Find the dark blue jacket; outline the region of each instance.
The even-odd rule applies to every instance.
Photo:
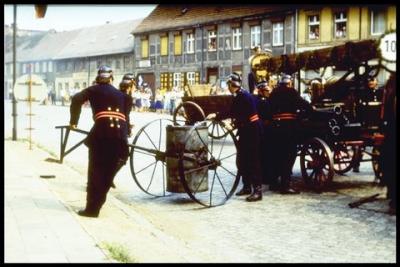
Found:
[[[313,110],[312,106],[300,96],[298,92],[294,88],[283,85],[280,85],[274,89],[271,94],[269,98],[270,108],[272,115],[283,113],[294,113],[294,114],[298,112],[298,110],[304,110],[307,114],[311,114]]]
[[[239,130],[244,127],[248,127],[252,124],[251,120],[256,114],[258,117],[256,98],[247,91],[242,88],[240,88],[234,95],[230,111],[230,117],[234,119],[235,123]],[[259,123],[261,122],[256,122]]]
[[[272,120],[271,107],[269,102],[269,98],[263,97],[259,95],[255,96],[254,96],[256,100],[256,105],[260,120],[264,123],[266,122],[264,121],[270,121]]]
[[[92,109],[94,124],[86,140],[85,144],[89,146],[100,141],[105,140],[116,139],[123,140],[127,142],[130,107],[127,95],[109,84],[99,84],[89,87],[74,95],[71,101],[70,112],[70,125],[77,125],[78,123],[82,105],[87,101],[89,101]],[[108,116],[108,112],[113,112],[113,114],[117,114],[117,116]]]

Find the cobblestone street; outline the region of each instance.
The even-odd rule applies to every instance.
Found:
[[[224,205],[212,208],[204,208],[190,199],[186,193],[157,198],[147,195],[139,189],[133,180],[128,163],[115,178],[116,189],[112,189],[100,217],[96,219],[80,219],[83,226],[97,242],[110,241],[122,244],[141,262],[249,262],[282,263],[396,263],[396,216],[387,215],[386,189],[373,184],[374,177],[371,162],[362,162],[360,174],[350,172],[343,176],[335,175],[333,185],[329,190],[319,194],[309,191],[303,187],[298,163],[295,164],[294,175],[297,186],[303,190],[300,195],[283,195],[271,192],[265,187],[262,201],[251,203],[246,202],[243,197],[234,196]],[[56,179],[46,180],[48,186],[61,200],[71,213],[84,205],[87,164],[87,150],[83,145],[66,157],[62,165],[47,162],[43,170],[48,168],[47,173],[57,173]],[[44,149],[34,160],[44,162],[46,157],[53,157],[59,154],[59,133],[54,126],[68,123],[69,109],[65,107],[35,106],[35,121],[34,142]],[[158,115],[151,113],[132,113],[136,133],[145,122],[156,119]],[[348,204],[358,199],[376,193],[380,194],[377,201],[366,203],[357,208],[351,209]],[[10,105],[6,104],[5,139],[11,136],[11,126]],[[87,129],[91,113],[86,110],[80,124],[80,128]],[[49,123],[44,119],[49,107],[52,109],[52,119]],[[26,131],[21,128],[19,138],[26,136]],[[22,116],[18,127],[25,127]],[[24,114],[23,105],[18,112]],[[35,145],[34,150],[39,150]]]

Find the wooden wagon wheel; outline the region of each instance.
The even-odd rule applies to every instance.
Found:
[[[353,166],[355,153],[354,152],[353,146],[349,145],[348,145],[344,142],[338,142],[340,143],[335,143],[333,147],[333,166],[335,173],[342,175],[351,170]]]
[[[130,169],[135,182],[141,190],[150,195],[155,196],[166,196],[170,194],[166,190],[166,165],[165,161],[166,141],[166,137],[165,130],[168,125],[173,125],[173,121],[166,119],[159,119],[150,122],[140,129],[132,142],[130,154]]]
[[[312,138],[303,145],[300,157],[301,170],[305,183],[313,189],[318,192],[331,183],[333,178],[334,173],[333,162],[333,156],[332,152],[328,146],[324,141],[319,138]]]
[[[185,146],[184,153],[180,154],[179,167],[180,178],[185,190],[191,198],[198,203],[206,207],[218,206],[224,204],[233,194],[236,190],[240,179],[236,163],[237,145],[237,141],[232,132],[228,132],[223,138],[218,139],[210,138],[209,135],[202,132],[201,127],[205,128],[207,127],[196,124],[188,133],[185,142]],[[200,179],[192,179],[193,175]],[[193,152],[193,147],[197,148]],[[223,130],[225,129],[220,125]]]
[[[178,105],[178,106],[175,110],[173,116],[173,121],[174,125],[178,126],[179,124],[180,126],[187,125],[192,125],[196,122],[205,120],[205,115],[203,110],[199,105],[194,102],[190,101],[185,101]]]
[[[225,119],[227,120],[220,121],[212,120],[208,120],[206,121],[208,129],[209,136],[214,139],[220,139],[224,137],[228,134],[229,131],[233,131],[234,129],[231,123],[231,119]]]

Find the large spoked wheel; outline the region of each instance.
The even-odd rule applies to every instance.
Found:
[[[322,190],[325,186],[329,185],[332,181],[334,173],[333,162],[333,153],[324,141],[318,138],[312,138],[303,145],[300,157],[301,170],[305,183],[309,186],[314,190],[318,192]]]
[[[165,161],[166,141],[166,132],[165,130],[168,125],[173,125],[172,120],[163,119],[159,119],[150,122],[139,130],[132,143],[132,148],[130,154],[130,166],[132,175],[139,188],[146,193],[153,196],[166,196],[171,194],[166,191],[166,165]]]
[[[181,180],[185,190],[191,198],[198,203],[206,207],[210,207],[222,205],[233,195],[238,185],[240,177],[238,171],[236,163],[237,145],[237,140],[232,132],[227,132],[223,138],[217,139],[211,138],[208,133],[207,125],[200,123],[194,125],[187,135],[184,151],[181,153],[179,161],[179,172]],[[227,130],[220,124],[222,131]]]
[[[175,126],[194,125],[195,122],[202,121],[205,119],[205,115],[203,110],[199,105],[194,102],[190,101],[180,103],[177,108],[175,110],[173,116],[173,122]]]
[[[227,135],[229,131],[233,131],[234,130],[231,119],[225,119],[227,120],[220,121],[212,120],[208,120],[206,121],[208,129],[209,136],[214,139],[219,139],[223,138]]]
[[[352,146],[341,142],[339,143],[335,143],[333,147],[333,165],[335,173],[342,175],[351,170],[353,166],[354,158],[355,154]]]

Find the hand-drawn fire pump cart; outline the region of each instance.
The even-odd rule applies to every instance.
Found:
[[[318,192],[331,183],[335,173],[344,174],[352,168],[356,161],[371,161],[377,180],[381,177],[380,162],[380,145],[383,138],[381,113],[383,104],[379,101],[360,102],[360,95],[365,91],[368,77],[376,76],[383,70],[389,71],[392,80],[395,75],[395,58],[385,58],[384,34],[379,40],[367,40],[356,42],[349,42],[338,46],[288,55],[273,56],[262,52],[254,57],[251,62],[251,68],[257,80],[263,79],[268,75],[289,74],[298,78],[297,86],[308,81],[301,78],[301,71],[313,70],[325,72],[328,67],[346,70],[343,76],[326,83],[322,92],[314,92],[312,103],[316,109],[311,116],[302,117],[299,110],[302,126],[298,140],[298,153],[302,176],[306,185]],[[186,193],[196,202],[207,207],[222,205],[233,195],[240,181],[236,160],[237,137],[234,123],[229,117],[218,120],[206,120],[207,114],[229,110],[232,99],[232,95],[210,95],[210,91],[203,86],[192,86],[187,95],[182,98],[182,102],[176,109],[172,119],[157,119],[146,124],[137,133],[130,145],[129,165],[134,181],[143,192],[156,197],[167,196],[171,193]],[[67,126],[57,126],[61,131],[60,163],[67,154],[83,143],[83,140],[66,151],[66,145],[70,131],[88,134],[81,129],[71,129]]]

